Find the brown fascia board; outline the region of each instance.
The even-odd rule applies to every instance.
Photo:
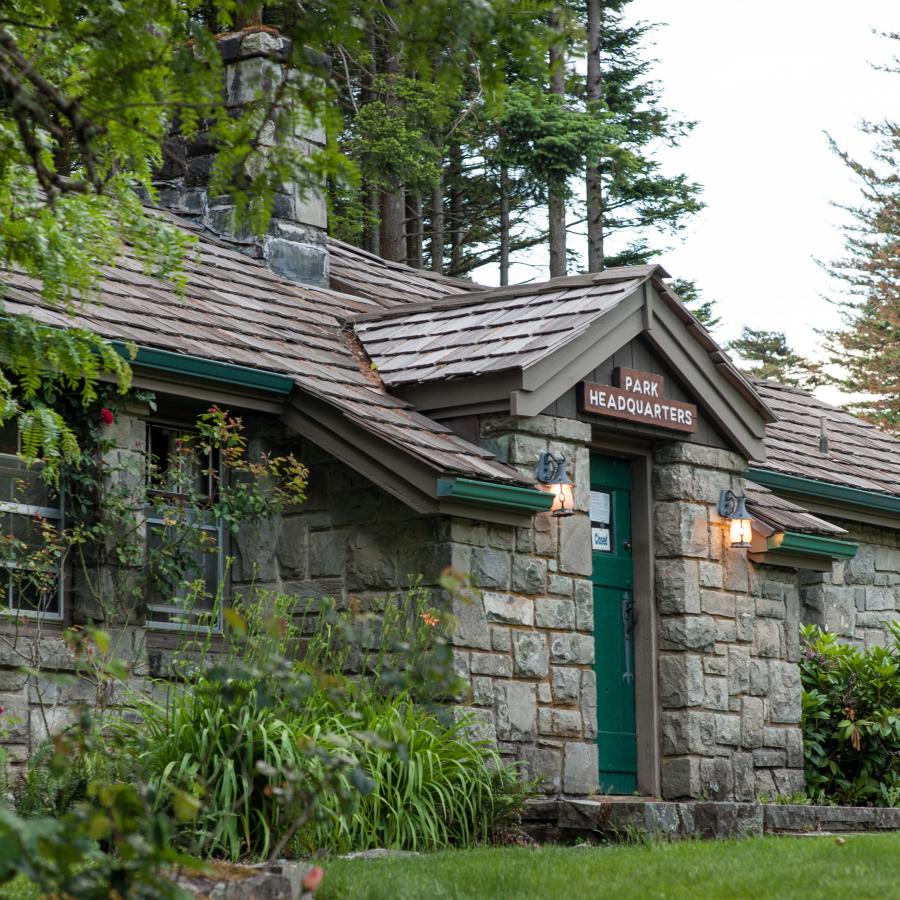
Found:
[[[662,358],[681,376],[697,395],[700,404],[711,418],[735,443],[748,459],[758,459],[765,456],[764,438],[766,420],[754,404],[739,391],[729,379],[723,384],[722,372],[708,354],[696,354],[685,340],[684,322],[667,303],[657,300],[653,304],[652,326],[645,334],[645,338]],[[658,298],[656,291],[651,288],[652,293]]]
[[[653,282],[660,297],[681,320],[689,332],[707,352],[721,372],[748,401],[757,408],[767,424],[778,421],[777,417],[756,391],[751,381],[741,373],[705,327],[692,315],[683,302],[662,279],[654,276]]]

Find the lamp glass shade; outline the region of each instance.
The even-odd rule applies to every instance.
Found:
[[[729,528],[729,538],[732,547],[739,548],[746,548],[750,547],[752,540],[752,523],[750,517],[746,518],[733,518],[728,520]]]
[[[555,517],[573,515],[574,505],[573,485],[570,483],[555,483],[549,486],[554,498],[553,504],[551,507],[551,512]]]

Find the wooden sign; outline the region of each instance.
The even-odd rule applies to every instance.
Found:
[[[663,397],[664,378],[657,374],[618,367],[614,372],[614,386],[582,381],[579,387],[579,407],[585,412],[692,434],[697,431],[697,409],[695,405]]]

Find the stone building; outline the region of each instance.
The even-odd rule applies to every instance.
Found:
[[[177,225],[199,234],[198,254],[186,262],[184,299],[127,256],[105,274],[100,297],[78,309],[75,322],[110,340],[136,342],[135,385],[156,394],[157,410],[136,407],[114,426],[120,453],[139,453],[159,427],[186,425],[212,402],[243,416],[260,441],[292,449],[311,469],[310,500],[278,521],[233,536],[233,580],[254,580],[300,597],[373,598],[400,591],[416,575],[455,611],[455,663],[471,687],[465,702],[481,733],[541,780],[549,794],[638,793],[666,798],[748,800],[803,790],[798,631],[801,621],[817,621],[860,645],[884,641],[900,595],[900,442],[803,392],[743,377],[671,290],[661,266],[618,269],[495,290],[390,263],[324,236],[324,208],[289,194],[273,232],[258,240],[228,233],[206,199],[196,168],[190,178],[170,171],[163,196]],[[0,702],[20,723],[3,738],[19,759],[65,717],[78,692],[60,692],[52,720],[35,714],[32,679],[16,670],[21,661],[0,646]],[[16,629],[33,629],[46,668],[64,670],[72,663],[58,636],[64,624],[91,621],[95,611],[68,588],[40,615],[13,609]],[[180,636],[161,608],[124,628],[137,679],[153,673]],[[5,310],[61,327],[69,321],[41,301],[39,286],[20,272],[4,272]],[[447,568],[465,575],[476,589],[470,601],[442,594],[438,579]],[[265,55],[253,30],[234,38],[236,66]],[[297,238],[293,250],[275,242]]]

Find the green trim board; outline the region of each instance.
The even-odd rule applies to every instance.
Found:
[[[816,535],[793,532],[776,532],[767,539],[767,554],[789,553],[795,555],[805,555],[825,557],[836,560],[844,560],[853,558],[858,550],[858,545],[852,542]]]
[[[111,346],[132,365],[192,378],[199,378],[223,383],[236,387],[285,396],[294,389],[294,379],[289,376],[265,370],[207,359],[191,355],[142,346],[137,347],[136,355],[132,358],[129,345],[115,340]]]
[[[437,492],[439,498],[450,498],[464,503],[527,513],[543,512],[549,510],[553,503],[553,495],[549,492],[527,487],[463,478],[439,479]]]
[[[803,477],[790,475],[757,468],[750,468],[747,473],[747,479],[776,491],[784,491],[800,496],[815,498],[858,508],[875,510],[900,518],[900,497],[845,486]]]

